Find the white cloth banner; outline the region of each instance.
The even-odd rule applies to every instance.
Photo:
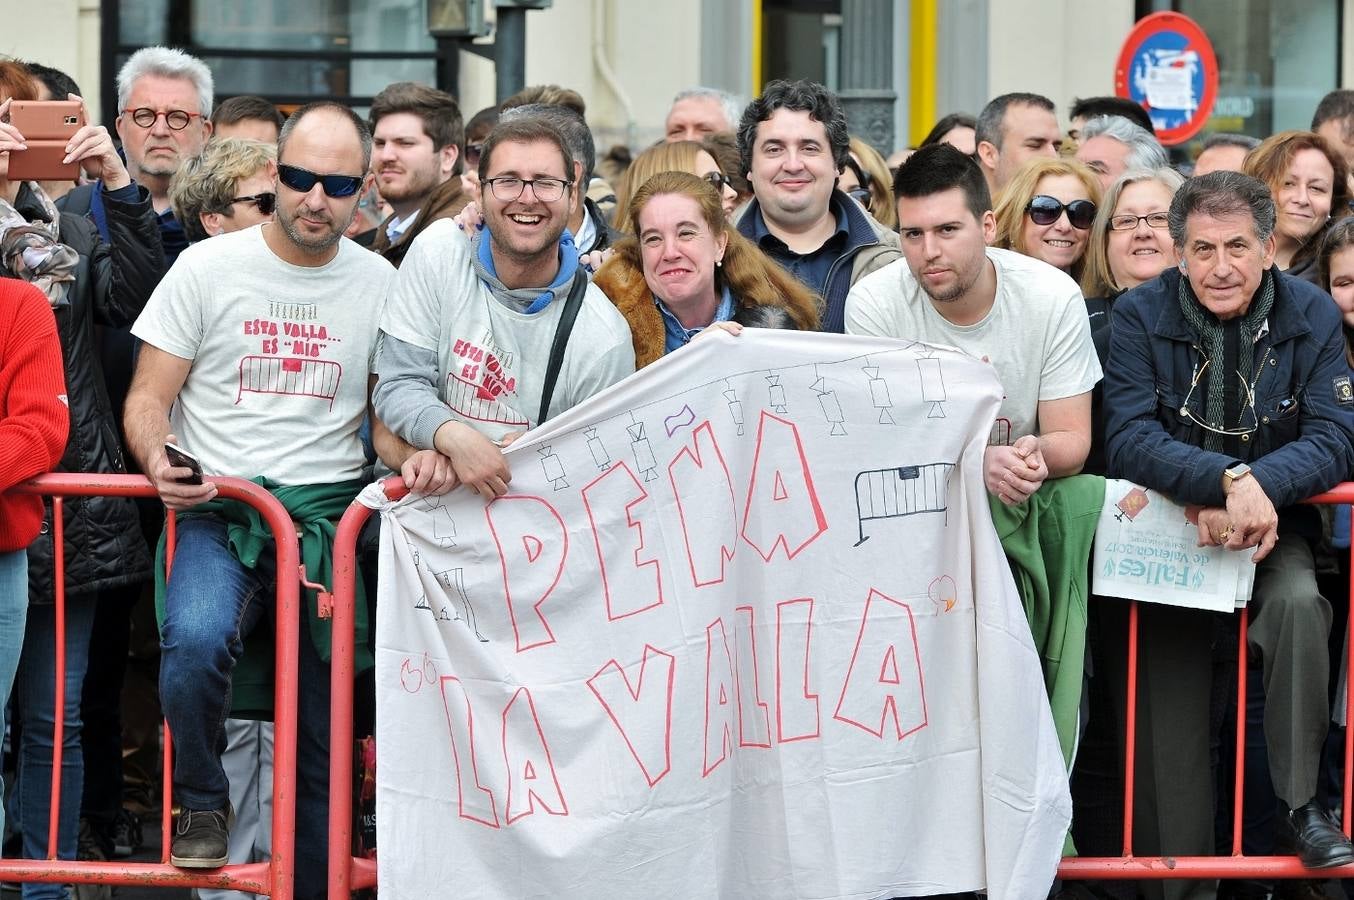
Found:
[[[381,533],[377,668],[379,890],[383,898],[878,898],[986,888],[992,898],[1043,898],[1054,876],[1071,809],[1059,746],[1025,616],[987,510],[981,459],[1002,391],[990,366],[951,350],[879,339],[750,330],[741,337],[707,336],[538,429],[510,447],[511,493],[487,505],[468,490],[385,505]]]

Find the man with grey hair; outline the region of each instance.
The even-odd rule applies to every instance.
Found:
[[[595,142],[585,120],[573,110],[565,106],[549,104],[530,104],[506,109],[501,112],[499,121],[504,123],[531,118],[545,122],[555,129],[564,139],[574,159],[573,180],[580,185],[592,185],[596,160]],[[606,250],[622,237],[622,233],[612,228],[594,200],[579,191],[566,226],[580,257],[596,251]]]
[[[365,123],[345,106],[323,101],[302,107],[283,126],[278,146],[276,219],[197,244],[185,251],[152,296],[132,330],[143,342],[123,421],[128,445],[165,505],[180,512],[172,575],[156,596],[163,611],[160,697],[175,740],[174,795],[181,808],[170,849],[170,863],[192,869],[225,865],[231,814],[221,756],[224,723],[230,708],[258,710],[269,694],[258,691],[262,646],[250,632],[270,614],[276,579],[271,548],[250,538],[247,518],[166,449],[173,443],[196,455],[204,473],[261,479],[298,523],[303,557],[326,559],[333,525],[367,480],[359,429],[366,411],[378,328],[368,299],[384,297],[395,271],[389,262],[342,237],[370,180],[371,137]],[[276,719],[279,747],[287,726],[297,729],[296,897],[325,897],[329,696],[328,629],[313,620],[314,598],[302,604],[297,716]],[[379,450],[388,452],[387,432],[373,420],[373,438]],[[365,604],[358,602],[358,626],[363,628]],[[330,574],[319,570],[310,577],[327,582]]]
[[[729,92],[707,87],[695,87],[681,91],[675,96],[665,121],[665,141],[672,142],[687,140],[699,142],[711,134],[735,131],[741,114],[743,105],[737,97]]]
[[[1226,171],[1241,172],[1247,155],[1261,143],[1259,139],[1248,135],[1227,133],[1214,133],[1205,139],[1201,150],[1195,162],[1192,174],[1196,177],[1218,171]]]
[[[1084,163],[1097,173],[1104,189],[1108,189],[1125,171],[1152,171],[1170,165],[1166,151],[1153,134],[1127,118],[1119,116],[1099,116],[1088,121],[1080,131],[1080,144],[1075,155],[1076,160]]]
[[[1108,472],[1160,492],[1194,508],[1199,544],[1237,551],[1252,549],[1256,567],[1248,636],[1251,652],[1262,657],[1265,694],[1264,726],[1271,780],[1283,807],[1277,838],[1283,852],[1295,853],[1309,869],[1354,863],[1354,848],[1316,798],[1320,755],[1327,730],[1330,604],[1318,593],[1311,547],[1322,532],[1316,510],[1300,502],[1339,483],[1354,469],[1354,393],[1345,359],[1340,314],[1323,291],[1279,271],[1274,264],[1275,205],[1268,186],[1241,173],[1217,172],[1188,180],[1171,201],[1168,225],[1180,258],[1179,266],[1121,296],[1113,305],[1110,354],[1104,375]],[[1139,757],[1152,760],[1137,776],[1136,851],[1145,855],[1211,855],[1213,846],[1208,730],[1213,616],[1202,611],[1146,603],[1140,610],[1139,670],[1149,673],[1138,702]],[[1210,892],[1208,885],[1173,882],[1165,891],[1171,897]]]
[[[180,50],[154,45],[135,52],[120,69],[116,78],[118,113],[115,123],[132,180],[149,191],[157,215],[167,264],[172,264],[188,243],[187,235],[175,218],[169,196],[169,183],[183,162],[200,154],[212,131],[213,77],[204,62]],[[90,215],[107,238],[99,185],[75,188],[60,205],[61,211]]]

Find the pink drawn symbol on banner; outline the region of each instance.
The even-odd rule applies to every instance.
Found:
[[[1116,520],[1122,522],[1126,515],[1131,522],[1148,506],[1150,501],[1144,490],[1140,487],[1135,487],[1114,504],[1120,513],[1115,516]]]

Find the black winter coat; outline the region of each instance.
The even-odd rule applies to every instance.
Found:
[[[104,196],[112,244],[103,242],[90,219],[62,212],[59,239],[80,254],[75,279],[67,292],[68,304],[54,310],[62,347],[71,425],[66,452],[57,471],[119,473],[127,472],[118,424],[109,403],[95,325],[126,329],[135,320],[166,270],[156,218],[148,192],[140,187],[137,202],[123,204]],[[78,595],[149,580],[152,568],[135,505],[129,498],[67,497],[64,503],[65,584],[68,595]],[[29,596],[32,603],[52,603],[54,598],[52,523],[51,504],[48,500],[40,535],[29,549]],[[15,206],[29,221],[45,217],[25,184]]]

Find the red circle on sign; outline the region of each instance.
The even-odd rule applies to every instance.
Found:
[[[1124,42],[1115,68],[1115,92],[1117,96],[1133,100],[1129,84],[1132,65],[1144,43],[1149,39],[1164,32],[1174,33],[1185,39],[1187,48],[1197,51],[1203,71],[1203,90],[1201,100],[1192,118],[1177,127],[1158,130],[1156,136],[1163,145],[1171,146],[1184,143],[1200,131],[1211,114],[1217,93],[1218,81],[1218,69],[1215,55],[1210,41],[1200,26],[1187,16],[1174,12],[1156,12],[1138,21]],[[1151,109],[1144,103],[1150,113]]]

